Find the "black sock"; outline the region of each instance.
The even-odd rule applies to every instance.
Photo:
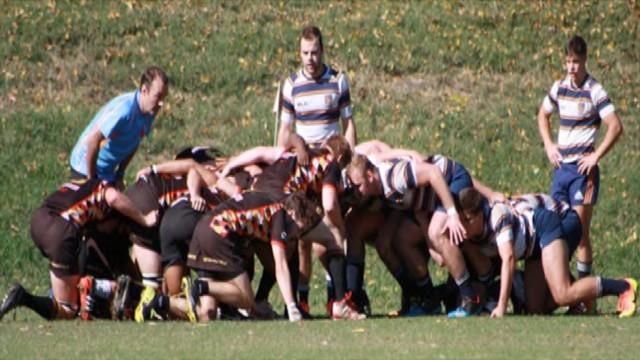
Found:
[[[472,298],[474,298],[476,294],[475,295],[475,291],[472,286],[471,279],[471,278],[467,270],[465,270],[465,271],[459,279],[454,279],[459,289],[461,297]]]
[[[601,296],[614,295],[619,295],[628,290],[629,288],[629,283],[624,280],[620,280],[604,278],[601,278],[600,282],[601,282]]]
[[[169,313],[170,305],[169,301],[170,301],[169,297],[166,295],[158,295],[152,300],[151,304],[152,308],[159,314],[164,317],[165,316]]]
[[[290,275],[292,290],[292,294],[294,295],[294,299],[297,303],[297,288],[300,276],[299,261],[299,257],[298,253],[297,246],[295,246],[295,250],[294,252],[288,261],[288,264]]]
[[[433,296],[434,291],[432,282],[428,274],[426,277],[415,282],[415,285],[417,289],[419,295],[423,298],[428,298]]]
[[[414,297],[416,293],[416,289],[414,285],[414,281],[411,280],[403,267],[400,267],[396,272],[392,273],[393,276],[396,280],[400,286],[403,294],[408,298]]]
[[[200,296],[204,295],[209,294],[209,285],[207,281],[200,280],[196,280],[194,281],[195,295]]]
[[[345,279],[345,257],[340,255],[336,256],[332,256],[329,260],[329,270],[334,286],[336,299],[339,300],[343,299],[346,292]]]
[[[330,274],[325,274],[326,280],[326,288],[327,302],[334,301],[336,298],[335,290],[333,281]]]
[[[358,259],[347,258],[346,263],[346,289],[351,292],[355,294],[359,293],[362,288],[362,283],[364,268],[364,263]]]
[[[309,293],[309,289],[308,285],[306,285],[298,284],[297,290],[298,296],[298,300],[301,302],[308,303]]]
[[[261,301],[268,299],[270,292],[274,285],[276,281],[275,276],[271,273],[263,270],[260,280],[259,286],[255,298],[256,302]]]
[[[47,296],[36,296],[25,292],[25,293],[22,299],[21,304],[29,308],[45,319],[48,320],[52,320],[56,317],[55,307],[56,309],[55,300]]]

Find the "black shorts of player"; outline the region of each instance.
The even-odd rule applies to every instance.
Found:
[[[32,216],[30,230],[32,239],[43,255],[50,260],[50,271],[57,276],[66,276],[78,274],[78,258],[81,235],[79,228],[72,223],[66,220],[53,211],[45,207],[41,207],[35,210]]]
[[[159,233],[161,248],[162,263],[165,268],[178,262],[186,263],[189,246],[196,226],[198,222],[204,214],[193,209],[189,201],[185,200],[179,202],[166,210],[160,224]]]
[[[131,244],[129,240],[129,233],[119,225],[123,220],[121,216],[117,216],[109,220],[118,226],[110,227],[101,226],[99,231],[95,226],[88,226],[84,231],[85,237],[85,241],[81,241],[81,248],[85,247],[86,256],[84,268],[84,274],[93,276],[97,278],[114,279],[120,274],[129,274],[135,272],[135,267],[129,254]]]
[[[140,211],[144,214],[154,210],[159,210],[158,200],[150,188],[150,185],[144,181],[140,180],[128,187],[125,194]],[[149,249],[160,254],[161,250],[159,235],[159,225],[148,228],[140,225],[130,220],[130,226],[131,232],[130,239],[133,244]]]
[[[198,272],[201,276],[211,278],[218,281],[228,281],[245,272],[243,256],[245,249],[249,244],[248,239],[244,239],[231,236],[222,237],[210,228],[209,224],[211,221],[212,217],[210,214],[203,217],[196,226],[190,246],[187,258],[187,265]]]

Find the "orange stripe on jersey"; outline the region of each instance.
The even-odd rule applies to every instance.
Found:
[[[583,201],[583,204],[586,205],[592,204],[594,192],[595,190],[595,169],[592,169],[587,178],[587,182]]]

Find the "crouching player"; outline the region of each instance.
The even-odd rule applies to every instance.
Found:
[[[521,203],[513,207],[502,203],[496,204],[486,211],[486,199],[474,189],[464,189],[459,196],[463,220],[469,238],[483,237],[489,240],[489,245],[496,247],[502,262],[500,274],[500,292],[497,306],[492,313],[492,317],[501,317],[505,314],[511,290],[516,261],[525,259],[525,293],[527,305],[533,311],[532,305],[542,303],[534,297],[544,296],[544,291],[532,291],[531,277],[527,275],[538,259],[542,271],[539,277],[544,280],[550,291],[553,300],[557,306],[570,306],[583,302],[590,301],[602,296],[619,295],[618,310],[620,317],[631,317],[636,311],[637,280],[629,278],[620,280],[598,277],[586,277],[572,282],[569,270],[570,249],[569,238],[576,244],[581,235],[569,233],[582,231],[580,226],[566,226],[558,213],[541,206],[525,206]]]
[[[300,321],[302,318],[294,300],[287,261],[287,250],[292,251],[297,244],[294,240],[308,230],[314,227],[322,218],[322,209],[309,200],[301,193],[292,194],[285,198],[268,193],[248,192],[234,199],[227,200],[203,217],[196,226],[189,250],[187,265],[198,273],[199,278],[190,283],[185,277],[183,283],[186,300],[181,298],[169,298],[165,295],[157,295],[151,300],[143,298],[144,308],[143,313],[149,317],[153,312],[162,314],[174,307],[186,310],[191,322],[214,320],[218,303],[222,303],[239,308],[253,308],[254,298],[249,277],[245,269],[243,258],[243,252],[252,239],[270,242],[275,262],[276,278],[291,321]]]
[[[31,295],[19,283],[11,287],[0,308],[0,319],[9,311],[18,306],[26,306],[47,320],[60,319],[72,319],[77,315],[79,297],[78,288],[80,277],[78,255],[85,228],[92,223],[105,218],[112,208],[144,227],[153,226],[157,221],[157,212],[150,212],[145,215],[135,208],[131,201],[112,185],[99,179],[90,179],[65,184],[44,200],[44,204],[34,212],[31,222],[31,234],[33,241],[50,263],[50,275],[53,297]]]

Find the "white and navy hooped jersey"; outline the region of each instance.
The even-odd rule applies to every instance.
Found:
[[[556,81],[543,102],[543,109],[550,114],[557,110],[560,118],[560,125],[558,133],[558,146],[564,162],[573,162],[587,154],[593,152],[595,148],[596,133],[601,124],[601,120],[615,111],[614,107],[605,90],[592,76],[587,74],[586,78],[580,86],[575,86],[569,77]]]
[[[490,210],[489,216],[485,216],[485,231],[490,240],[489,247],[496,247],[507,242],[512,242],[514,257],[517,259],[523,259],[529,256],[533,250],[534,236],[532,232],[532,224],[533,210],[520,213],[507,204],[501,203],[496,203]]]
[[[395,208],[406,209],[413,207],[416,196],[417,180],[414,161],[402,158],[398,158],[379,162],[373,162],[378,171],[384,197],[387,204]]]
[[[289,124],[295,121],[296,131],[307,143],[315,143],[323,141],[333,135],[340,134],[340,118],[347,119],[352,117],[352,110],[350,102],[350,92],[346,74],[337,72],[324,64],[325,71],[319,79],[308,78],[301,69],[287,78],[282,86],[283,107],[281,117],[282,123]]]
[[[513,196],[509,200],[509,205],[519,213],[524,213],[528,211],[532,212],[537,208],[542,208],[556,213],[562,218],[571,208],[569,204],[563,201],[559,201],[546,194],[540,193],[535,194],[529,194]]]

